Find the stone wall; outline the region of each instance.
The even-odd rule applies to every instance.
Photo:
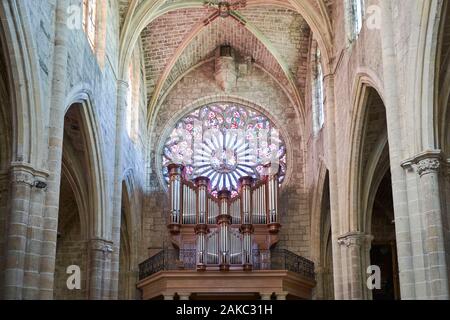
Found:
[[[292,172],[289,180],[282,186],[280,204],[280,209],[282,228],[279,246],[286,248],[309,258],[310,253],[309,240],[309,221],[307,196],[304,189],[304,158],[303,139],[300,129],[300,121],[295,109],[278,84],[262,70],[255,66],[251,74],[238,78],[236,86],[225,93],[216,83],[214,79],[214,61],[210,61],[191,71],[178,82],[166,97],[157,114],[151,136],[151,164],[149,179],[149,194],[145,195],[144,215],[145,241],[152,247],[159,247],[163,245],[162,238],[168,246],[168,232],[166,231],[164,209],[167,214],[167,195],[165,190],[161,185],[158,171],[162,170],[157,165],[156,157],[161,154],[158,147],[162,142],[164,132],[172,127],[175,122],[195,106],[200,108],[202,99],[205,103],[230,99],[230,101],[239,100],[248,101],[260,107],[262,112],[274,119],[276,125],[288,135],[284,137],[288,144],[288,167]]]

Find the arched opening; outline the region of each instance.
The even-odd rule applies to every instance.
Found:
[[[3,30],[0,23],[0,288],[3,288],[4,257],[6,240],[6,223],[9,192],[9,169],[11,161],[11,125],[12,121],[10,112],[11,108],[8,90],[7,71],[7,66],[4,55],[3,34]],[[2,292],[0,290],[0,297],[2,296]]]
[[[373,300],[389,300],[400,299],[397,259],[396,240],[394,218],[394,211],[392,194],[391,175],[389,169],[383,177],[378,188],[374,201],[372,213],[372,233],[373,237],[370,255],[371,265],[375,265],[379,267],[381,272],[381,289],[374,289],[372,293]]]
[[[334,284],[333,271],[332,248],[331,218],[330,201],[329,173],[327,173],[324,184],[321,207],[321,247],[322,281],[322,299],[329,300],[334,299]]]
[[[396,240],[392,186],[390,171],[389,144],[388,143],[386,113],[384,103],[374,88],[367,88],[366,97],[366,112],[364,120],[362,140],[361,170],[359,183],[362,191],[361,198],[361,207],[364,213],[360,221],[362,227],[366,234],[371,235],[372,243],[368,242],[367,249],[371,248],[362,259],[368,262],[368,266],[376,266],[380,268],[381,274],[381,288],[372,290],[370,295],[375,300],[391,300],[400,298],[396,248]],[[366,272],[366,268],[363,268],[362,272]]]
[[[120,238],[119,274],[118,296],[119,300],[127,300],[136,298],[136,292],[135,285],[138,280],[134,277],[132,261],[131,239],[132,235],[131,231],[130,218],[131,210],[129,197],[126,184],[123,182],[122,189],[122,200],[121,215]]]
[[[446,221],[448,231],[450,218],[450,134],[450,62],[450,4],[444,1],[442,11],[442,19],[440,40],[439,45],[440,53],[438,57],[439,65],[438,81],[439,99],[437,117],[437,132],[439,132],[439,139],[441,143],[441,147],[443,154],[443,162],[447,164],[442,166],[442,194],[443,208],[448,214],[443,216],[443,220]],[[447,244],[450,234],[447,230]]]
[[[60,198],[60,202],[58,218],[58,227],[54,285],[54,298],[58,300],[77,299],[83,299],[87,298],[87,281],[86,277],[87,265],[87,243],[83,240],[81,232],[80,211],[78,207],[77,200],[66,172],[63,171],[61,179]],[[81,289],[70,290],[67,286],[66,282],[69,275],[66,272],[67,268],[72,265],[80,266],[81,276]]]
[[[88,274],[89,254],[88,229],[90,212],[92,211],[92,201],[94,196],[92,182],[92,172],[89,157],[90,150],[88,143],[85,124],[81,111],[83,107],[81,104],[74,104],[68,110],[64,119],[64,129],[60,199],[58,218],[58,233],[56,251],[56,259],[54,281],[54,299],[86,299],[89,295],[89,278]],[[66,272],[68,267],[73,265],[79,266],[81,274],[81,289],[68,289],[67,280],[69,276]]]

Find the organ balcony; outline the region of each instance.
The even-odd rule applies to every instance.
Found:
[[[277,173],[267,174],[257,181],[251,177],[240,177],[238,193],[233,196],[229,190],[220,190],[215,197],[210,191],[210,183],[208,177],[198,177],[192,181],[185,178],[182,166],[171,163],[168,167],[169,175],[169,188],[170,210],[168,225],[173,249],[164,248],[158,253],[147,260],[140,265],[140,279],[138,286],[143,292],[144,298],[149,299],[164,295],[164,291],[175,289],[167,287],[172,279],[176,287],[185,279],[189,288],[189,278],[199,278],[205,286],[188,289],[196,293],[229,292],[232,287],[227,287],[233,282],[235,292],[243,289],[245,293],[262,294],[259,287],[271,279],[276,284],[272,289],[277,291],[286,290],[292,298],[309,298],[314,284],[314,264],[310,261],[286,250],[278,250],[274,249],[279,239],[278,235],[281,227],[278,210],[278,182]],[[226,286],[211,287],[213,282],[224,284],[224,277],[229,280]],[[206,279],[211,279],[211,283],[207,285]]]

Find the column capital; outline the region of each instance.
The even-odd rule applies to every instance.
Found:
[[[37,187],[41,189],[45,188],[47,184],[46,183],[47,178],[49,175],[49,171],[36,169],[28,163],[20,162],[12,162],[10,171],[11,183],[19,183],[28,185],[31,187]]]
[[[98,238],[94,238],[89,241],[90,243],[89,247],[90,247],[91,250],[97,251],[101,251],[105,253],[112,253],[113,251],[113,243],[112,241]]]
[[[404,169],[413,170],[421,177],[427,174],[434,173],[438,173],[441,166],[442,160],[442,150],[428,150],[418,154],[413,157],[402,162],[401,165]]]
[[[358,231],[354,231],[356,232],[350,232],[346,234],[342,235],[338,237],[338,243],[339,245],[349,247],[356,246],[360,247],[364,245],[370,244],[374,237]]]

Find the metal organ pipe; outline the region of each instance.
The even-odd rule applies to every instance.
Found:
[[[229,236],[229,227],[231,223],[231,218],[229,210],[229,205],[231,196],[231,192],[227,190],[222,190],[218,192],[219,204],[219,208],[220,214],[217,218],[217,222],[219,230],[219,258],[220,270],[224,271],[229,270],[230,259]]]
[[[204,177],[199,177],[194,181],[198,191],[192,190],[192,194],[191,201],[194,209],[193,211],[194,215],[192,215],[194,222],[197,216],[197,224],[195,228],[196,233],[197,237],[197,269],[202,271],[206,269],[207,260],[206,253],[206,235],[208,231],[207,223],[206,219],[207,213],[207,191],[209,187],[210,182],[208,178]]]
[[[180,217],[181,211],[181,178],[182,166],[175,164],[171,164],[168,166],[169,176],[170,202],[170,213],[171,225],[179,225],[181,221]],[[176,232],[177,228],[173,227],[170,232]]]
[[[269,231],[272,233],[277,233],[281,226],[278,221],[278,197],[279,187],[278,176],[279,166],[277,172],[273,172],[270,164],[266,167],[268,174],[267,180],[268,194],[268,217]]]
[[[268,195],[269,201],[269,223],[278,223],[277,210],[278,186],[278,182],[277,175],[272,175],[274,176],[269,177],[268,185],[269,193],[269,197]]]
[[[258,192],[253,192],[256,197],[256,202],[254,196],[252,198],[251,191],[251,186],[254,180],[250,177],[242,177],[240,180],[241,205],[241,209],[243,218],[241,228],[240,226],[240,231],[242,235],[242,259],[243,269],[247,271],[252,270],[252,233],[254,232],[254,228],[252,224],[252,221],[256,216],[257,220],[258,214],[254,215],[253,219],[251,219],[250,213],[252,209],[251,206],[251,199],[253,205],[259,203]],[[259,188],[253,191],[259,190]]]

